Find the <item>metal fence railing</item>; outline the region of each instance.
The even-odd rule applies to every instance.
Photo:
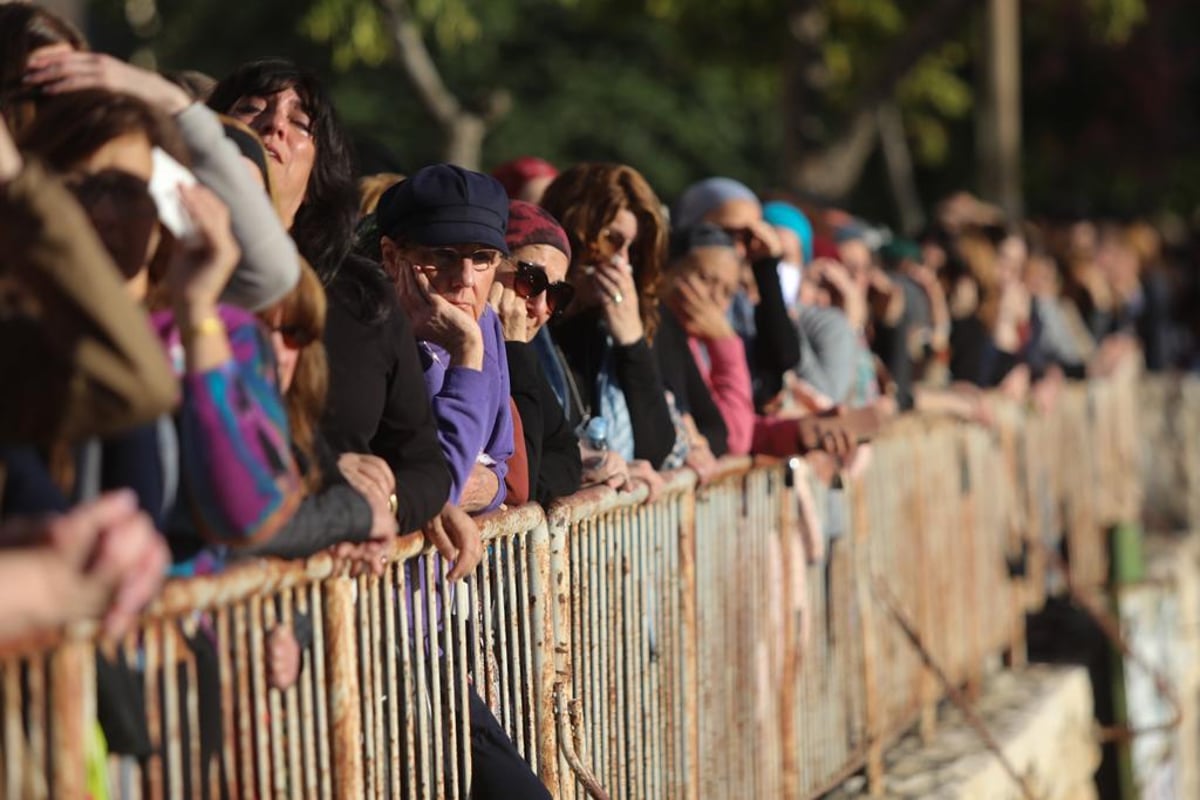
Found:
[[[299,562],[256,561],[216,576],[172,582],[123,642],[96,643],[88,626],[0,648],[0,785],[6,798],[81,797],[105,779],[112,797],[466,798],[471,785],[469,694],[481,696],[556,798],[813,797],[856,769],[878,781],[888,741],[916,724],[928,735],[948,686],[971,688],[997,663],[1023,659],[1024,613],[1041,605],[1061,553],[1076,587],[1100,587],[1108,574],[1104,528],[1138,514],[1138,377],[1130,373],[1104,382],[1069,386],[1049,413],[999,404],[991,428],[910,414],[894,422],[870,445],[870,467],[831,490],[804,464],[728,459],[704,486],[688,470],[670,474],[659,497],[591,488],[544,510],[532,504],[483,519],[486,555],[472,577],[452,586],[440,580],[444,565],[415,535],[396,541],[383,576],[347,577],[327,554]],[[284,692],[267,686],[267,638],[279,624],[296,629],[302,648],[301,680]],[[148,740],[104,764],[96,713],[109,707],[115,674],[121,706]]]

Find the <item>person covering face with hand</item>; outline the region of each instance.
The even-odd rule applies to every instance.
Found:
[[[569,395],[566,399],[568,419],[579,430],[593,417],[603,417],[607,424],[607,449],[616,452],[629,464],[634,477],[649,481],[652,491],[661,483],[654,469],[678,467],[683,460],[671,410],[650,345],[658,323],[658,295],[667,231],[661,203],[643,177],[625,164],[580,164],[562,173],[547,190],[541,205],[561,223],[570,243],[572,259],[567,278],[575,288],[575,297],[559,321],[552,324],[554,340],[561,352]]]
[[[779,456],[819,449],[844,458],[852,454],[855,434],[832,417],[771,418],[755,414],[751,394],[750,373],[741,340],[734,332],[726,317],[737,287],[740,258],[733,237],[716,225],[705,223],[675,232],[672,238],[672,256],[667,273],[666,304],[668,311],[656,349],[670,391],[686,397],[686,407],[715,452],[739,455],[753,452]]]
[[[765,221],[758,197],[744,184],[727,177],[712,177],[693,184],[684,191],[673,208],[672,223],[678,230],[693,228],[702,223],[714,224],[727,235],[739,260],[738,291],[734,296],[730,313],[731,321],[745,343],[750,365],[756,406],[762,408],[772,401],[783,388],[783,376],[801,361],[801,342],[780,285],[780,264],[784,246],[776,229]]]

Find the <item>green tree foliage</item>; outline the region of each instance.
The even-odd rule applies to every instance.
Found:
[[[816,98],[807,132],[816,148],[836,143],[865,86],[933,0],[407,0],[445,84],[467,108],[477,108],[492,91],[502,89],[513,97],[512,109],[495,124],[484,143],[484,167],[529,152],[559,163],[604,159],[624,161],[641,168],[666,199],[703,174],[727,174],[768,189],[783,186],[785,66],[797,48],[796,9],[809,9],[808,21],[818,26],[814,67],[806,72]],[[95,0],[99,46],[126,56],[136,48],[151,48],[163,68],[197,67],[218,76],[249,56],[280,54],[298,59],[325,74],[344,119],[355,132],[365,169],[411,169],[440,157],[443,133],[418,103],[394,57],[394,44],[376,0],[157,0],[157,22],[133,35],[119,24],[128,2]],[[927,198],[951,186],[972,184],[973,66],[980,41],[977,19],[926,50],[894,88]],[[1101,55],[1134,47],[1161,5],[1195,22],[1187,0],[1047,0],[1022,4],[1029,59],[1037,63],[1066,35]],[[1054,96],[1052,89],[1088,84],[1071,73],[1031,76],[1025,68],[1027,104],[1040,118],[1027,122],[1028,163],[1038,165],[1031,185],[1049,195],[1055,188],[1043,166],[1071,155],[1070,139],[1058,135],[1092,116],[1085,104]],[[863,179],[864,193],[884,196],[875,167]],[[1173,195],[1186,194],[1171,181]]]

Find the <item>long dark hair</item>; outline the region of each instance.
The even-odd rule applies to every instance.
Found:
[[[290,88],[296,91],[311,122],[315,151],[315,158],[304,201],[296,214],[291,232],[300,252],[313,266],[324,284],[328,284],[338,272],[350,250],[357,214],[358,196],[350,144],[331,101],[315,75],[289,61],[281,59],[261,59],[244,64],[217,84],[208,100],[209,108],[228,115],[239,98],[247,96],[265,97]]]

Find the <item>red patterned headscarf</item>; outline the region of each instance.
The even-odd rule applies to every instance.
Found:
[[[529,245],[542,244],[552,246],[565,254],[569,262],[571,258],[571,248],[564,230],[558,222],[549,212],[537,205],[522,200],[510,200],[506,241],[510,253],[521,247]]]

